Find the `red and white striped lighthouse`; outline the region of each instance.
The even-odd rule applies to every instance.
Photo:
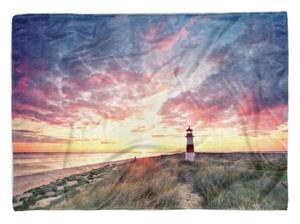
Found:
[[[193,139],[194,135],[193,137],[193,131],[190,127],[190,125],[188,129],[186,129],[186,131],[187,133],[185,137],[187,138],[187,142],[185,156],[185,160],[188,161],[194,161],[195,157],[194,146]]]

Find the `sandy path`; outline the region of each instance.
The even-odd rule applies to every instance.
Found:
[[[65,177],[86,172],[91,170],[94,169],[103,167],[107,165],[116,164],[121,164],[129,161],[133,159],[127,159],[125,160],[115,161],[93,164],[84,166],[61,169],[51,171],[43,172],[27,175],[14,177],[13,192],[14,196],[24,192],[31,189],[42,185],[47,184],[58,179],[61,179]]]
[[[187,184],[181,184],[179,189],[180,207],[180,208],[187,209],[193,209],[198,208],[196,209],[202,208],[203,200],[202,198],[195,193],[192,192],[192,188],[191,185]]]

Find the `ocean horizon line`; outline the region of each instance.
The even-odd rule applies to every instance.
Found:
[[[100,152],[88,151],[84,152],[64,151],[66,152],[57,151],[37,152],[31,152],[27,151],[29,152],[13,152],[13,154],[45,154],[49,153],[49,154],[53,153],[62,154],[127,154],[125,153],[135,154],[179,154],[183,153],[186,151],[167,152]],[[286,153],[289,151],[285,150],[276,150],[272,151],[266,150],[264,151],[219,151],[204,151],[198,152],[200,151],[195,151],[195,153],[199,154],[203,153],[208,154],[221,154],[240,153]]]

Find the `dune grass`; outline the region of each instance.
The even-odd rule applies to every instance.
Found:
[[[275,164],[270,164],[262,160],[258,160],[254,161],[248,161],[240,162],[235,165],[225,165],[221,166],[217,164],[211,164],[208,166],[203,166],[203,163],[198,163],[198,167],[199,167],[193,176],[192,181],[194,190],[198,193],[201,194],[204,200],[204,208],[215,209],[264,209],[268,210],[275,209],[287,209],[288,195],[286,182],[287,184],[286,165],[279,161]]]
[[[52,207],[55,209],[141,209],[145,208],[150,209],[162,209],[179,208],[178,189],[178,183],[176,174],[171,168],[172,161],[166,161],[161,164],[153,159],[143,159],[136,162],[123,165],[121,165],[100,181],[88,187],[63,203]]]
[[[135,162],[120,165],[110,172],[105,175],[100,181],[90,184],[70,197],[57,204],[50,206],[51,209],[170,209],[183,208],[184,195],[181,191],[183,185],[190,186],[192,191],[188,194],[202,199],[201,203],[187,204],[187,208],[226,209],[265,209],[269,210],[278,209],[287,209],[288,196],[287,191],[287,176],[286,172],[287,168],[286,159],[279,156],[275,156],[267,159],[256,158],[238,157],[219,158],[215,156],[204,156],[199,158],[193,163],[183,161],[181,157],[174,157],[139,159]]]

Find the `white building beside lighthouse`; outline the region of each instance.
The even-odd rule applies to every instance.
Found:
[[[185,158],[186,161],[194,161],[195,159],[194,145],[193,140],[193,131],[190,127],[190,125],[188,129],[186,129],[186,131],[187,133],[185,137],[186,137],[187,141],[186,147]]]

